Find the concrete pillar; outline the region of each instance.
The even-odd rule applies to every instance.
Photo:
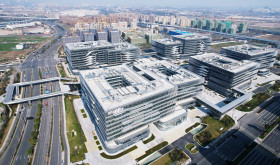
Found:
[[[20,94],[19,89],[19,85],[16,85],[16,96],[20,97],[19,96],[19,92]]]

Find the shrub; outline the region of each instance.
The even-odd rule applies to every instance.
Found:
[[[145,144],[146,144],[154,140],[155,138],[155,137],[152,133],[152,136],[148,139],[142,142]]]
[[[108,155],[105,153],[104,152],[100,154],[101,156],[107,159],[116,159],[134,150],[138,148],[137,146],[134,146],[116,155]]]

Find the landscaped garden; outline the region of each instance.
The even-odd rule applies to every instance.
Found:
[[[182,164],[188,160],[190,158],[181,150],[176,149],[174,150],[173,150],[163,156],[157,160],[150,164],[153,165],[169,165],[174,164],[178,165]]]
[[[163,142],[153,147],[146,151],[145,150],[145,154],[137,158],[136,161],[139,161],[143,159],[153,153],[166,146],[167,144],[168,146],[168,142],[166,141]]]
[[[209,144],[225,132],[235,124],[233,123],[235,123],[233,119],[227,115],[220,120],[218,120],[210,116],[207,116],[202,119],[202,123],[206,124],[207,126],[204,130],[199,133],[194,137],[197,142],[201,145],[203,146],[207,146]]]
[[[270,97],[270,95],[265,93],[258,93],[254,95],[250,101],[243,105],[241,105],[235,109],[245,112],[247,112],[251,111],[262,103]]]
[[[185,147],[190,153],[194,154],[198,152],[198,148],[192,143],[188,143]]]

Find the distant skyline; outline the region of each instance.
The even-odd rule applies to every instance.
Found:
[[[235,8],[239,7],[246,8],[255,8],[262,7],[279,8],[280,6],[280,1],[278,0],[25,0],[26,2],[37,3],[67,4],[79,5],[79,4],[102,5],[118,6],[123,7],[121,6],[130,7],[147,7],[152,6],[169,7],[180,8],[197,7],[201,7],[205,8],[206,7],[231,7]],[[2,2],[21,1],[25,1],[23,0],[2,0]]]

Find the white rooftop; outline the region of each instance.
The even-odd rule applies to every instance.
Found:
[[[154,60],[150,58],[142,58],[144,59],[140,59],[135,62],[134,63],[134,67],[136,67],[140,70],[150,74],[150,75],[154,75],[158,77],[166,80],[173,84],[177,85],[188,82],[200,80],[202,79],[201,77],[187,70],[169,62],[165,60]]]
[[[182,42],[171,39],[165,38],[163,39],[153,39],[153,41],[154,41],[161,44],[168,45],[179,44]]]
[[[251,61],[244,60],[242,61],[235,60],[231,58],[226,57],[216,53],[205,53],[205,54],[194,56],[189,57],[192,58],[193,58],[198,60],[204,63],[206,63],[222,69],[230,72],[235,73],[248,69],[252,67],[255,67],[259,65],[258,63]]]
[[[107,41],[103,40],[98,40],[100,41],[90,41],[84,42],[68,43],[64,45],[70,50],[77,50],[86,49],[95,48],[102,47],[106,46],[113,47],[113,44]]]
[[[122,43],[113,43],[113,45],[115,48],[116,49],[121,49],[119,50],[128,49],[133,49],[131,48],[136,49],[140,49],[138,47],[129,43],[125,42],[120,42]]]
[[[156,79],[152,81],[147,80],[143,75],[137,73],[131,69],[127,66],[123,64],[118,66],[113,66],[109,68],[103,68],[88,70],[80,71],[80,75],[82,79],[84,79],[86,83],[104,110],[115,115],[122,113],[123,107],[137,101],[141,101],[141,100],[151,96],[165,91],[169,89],[175,88],[175,86],[166,81]],[[116,86],[114,83],[116,83],[121,85]]]
[[[174,38],[186,40],[203,39],[205,39],[209,38],[209,37],[205,35],[193,34],[191,35],[173,35],[172,37]]]
[[[238,45],[226,47],[223,47],[223,49],[231,50],[237,52],[252,56],[261,54],[266,53],[277,51],[275,49],[263,47],[254,46],[254,45],[245,44],[243,45]]]

